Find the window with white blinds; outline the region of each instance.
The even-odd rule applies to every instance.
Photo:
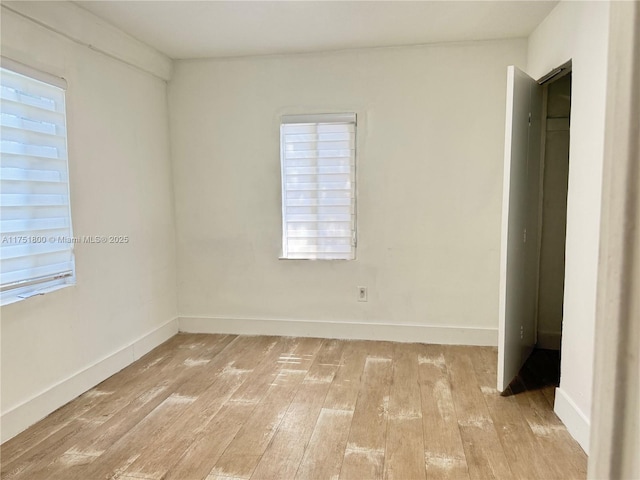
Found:
[[[301,259],[350,260],[355,258],[356,234],[356,191],[355,186],[356,114],[326,114],[322,115],[299,115],[283,116],[281,124],[282,210],[283,214],[283,259]]]
[[[70,213],[66,131],[65,93],[62,79],[54,77],[48,83],[48,74],[35,72],[39,79],[29,74],[32,70],[3,59],[0,71],[0,127],[1,131],[0,162],[0,270],[2,303],[29,296],[61,284],[72,283],[74,275],[73,245]]]

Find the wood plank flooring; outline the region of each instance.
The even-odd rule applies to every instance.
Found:
[[[585,479],[587,457],[552,411],[553,387],[534,371],[546,363],[545,356],[535,355],[531,365],[514,384],[512,395],[500,396],[495,389],[497,349],[490,348],[280,337],[179,334],[131,365],[2,445],[0,479],[116,480],[365,479],[427,480],[434,479]]]

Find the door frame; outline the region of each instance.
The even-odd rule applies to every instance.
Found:
[[[596,312],[596,334],[591,439],[588,469],[588,478],[640,478],[640,459],[637,454],[640,443],[640,413],[637,407],[640,402],[640,299],[636,293],[640,287],[640,142],[640,93],[637,87],[640,76],[640,2],[611,2],[610,33],[602,200]]]

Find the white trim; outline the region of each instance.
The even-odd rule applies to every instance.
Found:
[[[128,345],[50,387],[20,404],[3,413],[0,420],[2,426],[1,433],[1,442],[5,442],[57,409],[129,365],[179,332],[177,319],[173,319],[145,334]]]
[[[138,40],[81,7],[71,2],[39,2],[3,1],[1,7],[6,10],[2,12],[3,15],[10,11],[32,21],[37,24],[76,43],[147,72],[166,81],[171,78],[173,65],[170,58],[152,47]]]
[[[59,88],[65,90],[67,89],[67,82],[64,78],[45,72],[4,56],[0,56],[0,66],[3,68],[19,74]]]
[[[497,328],[476,328],[457,326],[448,326],[378,323],[366,322],[301,320],[268,318],[185,316],[178,319],[179,331],[191,333],[213,333],[288,336],[390,341],[423,343],[497,346]]]
[[[512,65],[507,67],[507,83],[505,119],[510,123],[505,125],[505,132],[503,162],[503,181],[501,215],[500,254],[498,303],[498,345],[497,376],[497,389],[501,392],[507,388],[510,379],[505,381],[505,372],[506,318],[507,277],[509,210],[511,164],[512,136],[512,124],[514,113],[514,101],[515,67]]]
[[[590,422],[588,418],[578,407],[568,394],[562,388],[558,387],[555,391],[554,411],[560,419],[565,425],[568,431],[571,435],[580,445],[587,455],[589,454]]]
[[[326,113],[324,114],[296,114],[282,115],[281,120],[281,124],[295,124],[318,123],[350,123],[357,124],[357,113]]]
[[[75,276],[65,279],[70,281],[63,283],[50,283],[44,286],[40,285],[40,289],[33,291],[31,295],[26,296],[17,296],[21,293],[26,293],[26,289],[19,290],[18,292],[13,292],[13,295],[0,296],[0,306],[3,307],[10,304],[22,301],[25,301],[33,297],[43,295],[68,287],[73,287],[76,285]]]
[[[640,144],[640,92],[637,87],[640,76],[640,2],[610,2],[610,12],[604,158],[602,169],[602,181],[600,239],[596,309],[594,373],[592,387],[593,398],[591,411],[592,429],[587,478],[591,480],[600,479],[640,479],[640,354],[640,301],[637,293],[640,287]]]
[[[133,355],[133,360],[131,363],[141,358],[155,348],[174,336],[179,333],[178,326],[178,318],[176,317],[144,335],[140,337],[130,345]]]
[[[357,202],[357,113],[281,115],[280,132],[281,199],[282,209],[282,240],[280,260],[356,260]],[[308,130],[304,133],[314,133],[321,134],[320,129],[330,125],[346,127],[349,132],[353,127],[353,141],[343,141],[349,145],[341,148],[353,151],[348,157],[338,156],[345,159],[349,157],[349,166],[354,172],[348,187],[332,187],[332,190],[338,190],[342,193],[349,193],[349,205],[334,204],[336,209],[350,208],[350,233],[349,237],[342,235],[341,238],[346,238],[350,245],[339,245],[343,247],[349,247],[349,251],[326,251],[318,247],[322,245],[321,239],[325,234],[310,235],[305,239],[309,242],[306,251],[295,250],[290,252],[290,241],[296,241],[289,236],[289,228],[296,220],[291,219],[293,215],[288,213],[290,207],[297,208],[289,203],[291,196],[296,202],[300,197],[301,191],[294,191],[289,188],[289,175],[300,175],[300,173],[286,172],[292,165],[289,161],[297,161],[296,153],[291,151],[293,140],[288,140],[289,135],[296,135],[298,129]],[[320,167],[323,148],[318,145],[323,142],[319,142],[315,149],[308,150],[316,153],[306,158],[310,166]],[[302,192],[303,197],[324,189],[321,185],[326,181],[316,178],[316,187],[310,189],[306,192]],[[314,221],[322,223],[327,222],[336,226],[331,219],[325,216],[326,214],[319,211]],[[348,223],[343,218],[336,223]],[[325,227],[316,226],[321,230],[325,231]]]

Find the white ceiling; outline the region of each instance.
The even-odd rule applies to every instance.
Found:
[[[321,51],[368,47],[410,45],[441,42],[496,39],[528,36],[556,5],[556,1],[290,1],[77,1],[76,3],[136,38],[175,59],[254,55]]]

